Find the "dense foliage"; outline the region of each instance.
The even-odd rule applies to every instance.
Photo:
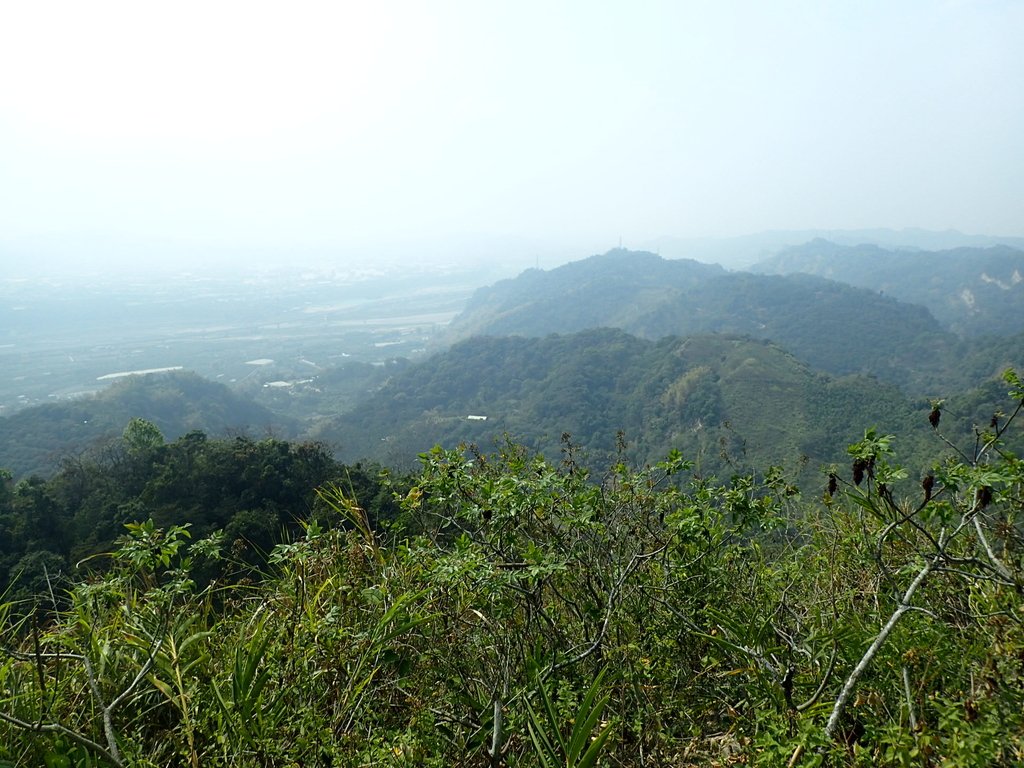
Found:
[[[817,373],[778,346],[764,341],[722,335],[644,340],[614,329],[600,329],[542,338],[504,337],[470,339],[394,376],[361,407],[320,428],[318,435],[338,445],[346,461],[369,456],[392,466],[438,443],[449,445],[462,441],[488,446],[505,432],[542,454],[557,454],[561,435],[568,431],[594,467],[616,459],[620,430],[629,442],[626,455],[636,463],[653,462],[674,448],[685,452],[703,473],[730,474],[776,463],[812,476],[825,464],[841,459],[848,444],[859,437],[866,423],[903,434],[906,459],[921,470],[935,457],[924,416],[927,400],[910,400],[892,386],[862,375],[832,377]]]
[[[326,371],[308,388],[239,387],[287,416],[305,419],[350,460],[370,455],[395,467],[420,450],[420,466],[408,477],[338,463],[327,443],[249,437],[243,427],[269,423],[269,412],[190,374],[126,379],[99,397],[19,413],[1,423],[0,499],[0,766],[541,765],[1016,765],[1024,761],[1024,576],[1022,383],[1011,370],[997,383],[992,371],[1020,362],[1020,344],[956,339],[924,309],[816,278],[726,274],[721,268],[616,251],[546,273],[535,270],[481,292],[455,328],[536,334],[539,338],[472,338],[416,367],[403,361]],[[724,330],[745,334],[678,337],[664,334]],[[1009,297],[1018,282],[994,283],[984,285]],[[55,473],[41,473],[59,450],[66,456]]]
[[[1010,372],[1010,404],[983,423],[967,446],[944,440],[952,417],[936,402],[927,421],[948,455],[920,482],[896,461],[900,438],[870,429],[848,451],[849,464],[801,495],[776,468],[719,479],[700,474],[677,452],[652,466],[632,467],[620,460],[601,478],[584,469],[568,442],[557,464],[509,443],[494,454],[437,448],[426,453],[411,485],[391,488],[401,514],[375,525],[356,489],[324,482],[300,534],[273,549],[262,580],[201,586],[193,575],[206,563],[235,557],[219,535],[181,524],[130,523],[103,568],[69,585],[67,606],[25,613],[25,603],[5,604],[0,662],[0,759],[12,764],[149,766],[360,765],[877,765],[932,766],[1018,765],[1024,758],[1024,537],[1024,462],[1006,446],[1020,438],[1024,385]],[[138,423],[125,440],[142,450],[162,450],[152,428]]]
[[[162,528],[186,524],[200,537],[221,529],[234,548],[236,567],[243,561],[257,566],[288,531],[294,531],[313,514],[315,487],[330,481],[343,483],[374,509],[380,491],[375,472],[339,465],[322,443],[295,444],[272,438],[257,440],[250,438],[212,439],[195,430],[167,444],[155,424],[136,418],[125,429],[122,437],[94,451],[64,461],[59,472],[49,480],[34,476],[16,482],[9,472],[0,472],[0,591],[10,588],[16,596],[45,591],[47,578],[62,587],[66,580],[79,576],[75,566],[100,553],[108,552],[126,524],[149,518]],[[207,578],[225,575],[216,570],[205,572]],[[390,504],[385,498],[380,508],[385,515]]]

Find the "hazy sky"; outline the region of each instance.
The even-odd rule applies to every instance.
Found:
[[[915,227],[1004,235],[1024,235],[1024,2],[996,1],[692,2],[539,1],[193,2],[0,0],[0,260],[102,259],[219,258],[221,254],[356,253],[380,243],[397,247],[513,237],[589,252],[664,236],[738,235],[765,229]]]

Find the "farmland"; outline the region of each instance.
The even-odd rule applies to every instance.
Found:
[[[318,373],[350,361],[377,364],[399,357],[414,358],[423,355],[436,335],[459,310],[483,277],[479,271],[453,269],[397,270],[363,275],[326,270],[214,276],[186,273],[141,279],[99,274],[88,278],[0,281],[0,415],[8,415],[29,406],[81,396],[104,388],[110,380],[133,372],[182,368],[252,392],[272,383],[276,387],[310,384]]]

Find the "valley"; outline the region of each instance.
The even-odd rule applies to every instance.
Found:
[[[110,284],[5,286],[0,474],[0,643],[20,650],[0,659],[7,686],[0,695],[0,762],[64,756],[116,765],[119,743],[153,756],[151,764],[241,766],[236,753],[278,763],[430,765],[485,764],[489,749],[525,765],[562,764],[557,749],[529,736],[583,722],[576,740],[624,765],[722,765],[721,733],[763,765],[797,764],[807,748],[835,765],[881,764],[926,742],[963,765],[1012,763],[1019,755],[1021,672],[1001,649],[1024,647],[1016,615],[1024,565],[1020,516],[1023,385],[1008,368],[1024,369],[1018,283],[1002,281],[998,329],[974,315],[976,336],[935,318],[932,291],[918,305],[817,275],[748,273],[617,249],[562,266],[480,285],[470,273],[398,274],[348,282],[319,275]],[[154,704],[101,727],[79,704],[84,694],[106,706],[90,666],[95,656],[114,690],[138,690]],[[57,738],[36,730],[22,710],[45,701]],[[1008,685],[964,692],[997,667]],[[908,727],[899,712],[907,700],[929,730]],[[846,736],[851,717],[865,732]]]
[[[973,413],[996,407],[991,397],[975,393],[1007,367],[1024,364],[1020,314],[1009,312],[1024,290],[1015,282],[995,287],[999,322],[984,326],[987,313],[973,315],[974,330],[990,335],[968,336],[933,315],[947,305],[950,288],[917,295],[927,306],[888,297],[862,275],[857,286],[801,272],[796,256],[816,247],[818,256],[803,268],[838,277],[851,249],[816,241],[776,256],[791,273],[767,275],[619,249],[546,270],[532,269],[481,287],[489,273],[481,268],[348,275],[327,271],[211,276],[184,274],[147,281],[82,280],[3,284],[0,303],[6,324],[0,355],[0,460],[20,473],[52,471],[62,453],[76,453],[119,434],[118,420],[154,419],[169,439],[204,426],[200,406],[159,411],[160,400],[188,401],[194,375],[227,389],[204,391],[218,403],[215,429],[324,441],[345,461],[368,459],[408,469],[435,443],[492,445],[508,436],[552,457],[567,434],[596,466],[612,461],[625,439],[631,461],[656,461],[670,449],[682,449],[711,474],[776,463],[812,483],[824,467],[844,460],[845,447],[871,425],[901,433],[920,472],[938,457],[930,452],[922,415],[936,397],[962,403]],[[934,285],[959,285],[983,257],[985,274],[1013,274],[1024,253],[1005,247],[938,254],[933,264]],[[929,254],[860,246],[879,260],[924,264]],[[46,426],[32,427],[36,407],[57,407]],[[54,432],[53,423],[72,423],[70,407],[83,416],[70,432]],[[89,417],[89,398],[101,393],[103,418]],[[31,452],[17,444],[34,432]],[[893,280],[878,269],[878,278],[889,289]]]
[[[61,281],[0,281],[0,417],[40,403],[61,401],[96,392],[118,373],[143,370],[183,368],[257,396],[263,385],[283,382],[290,388],[308,385],[311,374],[349,362],[379,364],[392,357],[420,358],[439,330],[459,312],[482,274],[440,270],[415,274],[397,273],[371,276],[275,273],[256,278],[233,275],[214,278],[188,274],[130,282],[111,276]]]

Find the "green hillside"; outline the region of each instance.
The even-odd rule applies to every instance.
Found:
[[[802,465],[816,471],[821,463],[844,460],[843,449],[870,425],[904,434],[904,449],[914,454],[917,443],[927,435],[926,402],[910,402],[894,387],[861,375],[833,377],[815,371],[772,342],[722,335],[646,340],[615,329],[595,329],[574,334],[543,337],[476,337],[396,375],[360,407],[325,425],[316,435],[339,445],[344,460],[368,457],[387,462],[402,462],[434,445],[474,442],[487,449],[503,432],[550,457],[558,457],[564,432],[597,464],[610,461],[618,454],[617,433],[621,430],[628,444],[626,455],[635,461],[650,461],[677,447],[707,471],[720,472],[770,464]]]
[[[593,474],[577,462],[546,460],[513,443],[491,452],[432,449],[413,475],[399,480],[333,464],[320,447],[273,440],[207,440],[197,432],[166,445],[137,422],[124,442],[122,461],[88,463],[51,479],[13,483],[0,472],[0,566],[15,580],[0,609],[0,765],[132,767],[381,766],[392,768],[603,766],[1018,766],[1024,761],[1024,624],[1021,620],[1024,544],[1020,531],[1024,466],[1008,448],[1023,437],[1024,383],[1011,372],[996,386],[1003,415],[974,439],[954,439],[971,425],[947,411],[931,441],[946,459],[924,483],[898,484],[910,435],[870,433],[850,447],[861,470],[839,467],[828,486],[797,488],[771,469],[715,480],[676,453],[648,467],[620,461]],[[762,409],[784,408],[782,393],[801,384],[799,371],[774,368],[772,346],[743,339],[676,340],[671,348],[612,335],[602,347],[592,363],[639,363],[653,347],[668,361],[669,398],[684,408],[712,372],[686,366],[724,355],[716,374],[763,382]],[[97,532],[102,553],[83,560],[81,531]],[[545,340],[571,354],[572,336]],[[597,386],[608,398],[622,378]]]
[[[154,423],[169,440],[199,428],[211,434],[276,431],[292,434],[292,422],[235,393],[225,385],[212,382],[188,371],[170,373],[129,376],[119,380],[100,393],[70,401],[33,407],[0,419],[0,466],[13,472],[16,477],[36,473],[45,475],[52,473],[63,457],[72,455],[120,434],[131,418],[142,418]]]
[[[940,251],[891,250],[874,245],[840,245],[821,238],[804,244],[788,248],[752,267],[752,271],[780,275],[799,273],[814,275],[881,292],[899,299],[927,307],[936,318],[956,332],[967,335],[1019,333],[1024,330],[1024,250],[1003,246],[980,248],[964,247]]]
[[[616,327],[649,339],[704,333],[736,333],[776,341],[809,365],[836,374],[867,373],[916,390],[941,371],[950,357],[958,354],[959,341],[922,308],[867,290],[804,275],[787,277],[724,272],[721,268],[685,261],[667,261],[653,254],[618,250],[543,272],[534,270],[477,292],[463,313],[451,323],[450,339],[472,336],[513,334],[539,336],[603,326]]]
[[[686,292],[701,288],[709,279],[726,274],[721,267],[690,260],[665,260],[651,253],[616,249],[604,254],[566,264],[550,271],[529,269],[517,277],[478,289],[467,304],[465,310],[451,322],[449,338],[455,340],[474,335],[544,335],[550,333],[569,333],[595,327],[610,326],[627,328],[638,317],[654,306],[673,301]]]

